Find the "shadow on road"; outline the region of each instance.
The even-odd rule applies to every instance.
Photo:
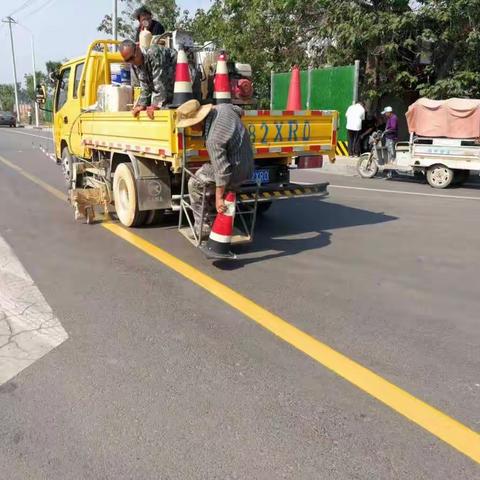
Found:
[[[257,222],[255,239],[252,244],[235,246],[234,250],[238,257],[235,261],[223,261],[213,263],[219,268],[226,270],[233,270],[249,264],[281,257],[294,255],[309,250],[313,250],[328,246],[331,242],[332,230],[363,225],[369,225],[392,221],[397,219],[397,217],[323,201],[317,198],[306,198],[276,203],[266,215],[259,218]],[[264,255],[253,258],[242,258],[242,255],[250,255],[261,252],[269,252]]]

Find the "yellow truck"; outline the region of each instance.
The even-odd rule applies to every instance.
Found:
[[[129,111],[99,111],[95,107],[100,86],[111,84],[111,65],[122,63],[122,57],[111,47],[119,42],[108,40],[97,40],[90,45],[85,56],[65,62],[55,75],[54,118],[54,132],[55,154],[63,169],[73,203],[81,206],[88,220],[93,219],[93,206],[103,204],[105,208],[114,206],[116,214],[121,223],[128,227],[155,223],[166,211],[181,210],[182,199],[187,197],[185,170],[191,174],[209,159],[202,132],[189,128],[184,131],[176,128],[176,109],[163,109],[155,111],[153,121],[143,112],[135,119]],[[290,183],[290,171],[299,157],[324,155],[334,162],[338,119],[337,111],[291,111],[247,110],[243,119],[255,152],[255,175],[251,182],[246,184],[237,195],[239,202],[255,202],[255,210],[262,214],[274,201],[306,196],[327,194],[327,183],[306,186]]]

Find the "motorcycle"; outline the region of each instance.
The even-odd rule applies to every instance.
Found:
[[[363,178],[373,178],[378,173],[379,169],[385,167],[388,161],[388,154],[387,149],[383,144],[383,140],[385,132],[379,130],[372,133],[369,139],[370,152],[362,153],[357,163],[357,173]]]
[[[414,169],[407,165],[400,164],[398,156],[408,154],[408,146],[400,142],[396,146],[397,161],[394,163],[389,163],[388,149],[383,143],[385,132],[380,130],[373,133],[369,138],[370,152],[363,153],[360,157],[357,163],[357,172],[363,178],[373,178],[380,171],[389,173],[389,177],[394,176],[403,176],[412,177],[421,181],[425,181],[425,176],[423,171]]]

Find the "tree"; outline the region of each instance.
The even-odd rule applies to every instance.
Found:
[[[33,74],[25,74],[24,78],[25,84],[26,95],[29,101],[33,102],[35,101],[36,93],[34,89]],[[36,73],[36,85],[46,84],[48,77],[44,72],[38,71]]]
[[[15,99],[14,88],[14,84],[0,84],[0,110],[5,111],[14,111]]]
[[[218,46],[226,49],[231,59],[247,62],[252,65],[256,92],[263,100],[269,97],[270,70],[280,71],[287,71],[294,62],[305,68],[309,63],[307,48],[313,26],[317,20],[322,7],[322,2],[315,0],[252,0],[248,2],[241,2],[237,0],[216,0],[208,11],[198,10],[187,26],[198,42],[214,40]]]
[[[187,25],[200,42],[215,38],[219,46],[226,48],[232,57],[251,63],[254,70],[256,91],[263,97],[268,96],[270,70],[287,71],[293,62],[305,67],[349,65],[357,59],[361,62],[361,85],[363,95],[375,101],[387,93],[413,98],[419,95],[428,95],[435,99],[453,96],[480,96],[480,63],[478,57],[480,42],[480,0],[421,0],[414,2],[406,0],[253,0],[246,2],[235,0],[215,0],[208,12],[199,10]]]

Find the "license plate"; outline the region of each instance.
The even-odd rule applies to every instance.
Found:
[[[260,184],[265,184],[270,182],[270,174],[269,176],[270,171],[267,169],[257,169],[259,170],[255,170],[252,180],[256,183],[260,182]]]

